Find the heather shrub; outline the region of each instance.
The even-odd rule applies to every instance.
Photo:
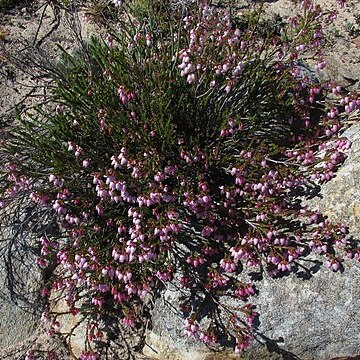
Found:
[[[7,134],[1,148],[6,161],[1,177],[1,207],[15,206],[19,199],[30,199],[36,206],[49,211],[58,227],[42,234],[39,240],[39,266],[53,272],[42,291],[43,298],[64,297],[70,314],[81,314],[88,323],[87,348],[81,359],[94,359],[100,357],[104,318],[116,318],[120,324],[136,327],[141,318],[138,308],[161,291],[167,282],[176,282],[189,291],[189,297],[183,307],[185,336],[193,336],[212,346],[230,335],[237,353],[244,350],[252,337],[253,325],[258,315],[250,300],[256,291],[253,281],[246,275],[249,270],[273,277],[285,275],[296,270],[300,260],[312,252],[323,255],[328,268],[333,271],[341,270],[344,256],[359,259],[359,248],[346,237],[346,225],[332,223],[318,212],[305,206],[300,200],[311,195],[321,184],[330,180],[345,158],[345,152],[352,144],[340,134],[348,120],[358,118],[360,103],[355,93],[348,93],[332,81],[320,82],[317,73],[324,68],[322,22],[331,20],[331,16],[308,2],[303,3],[302,13],[278,28],[266,29],[261,6],[256,6],[238,18],[232,18],[227,11],[193,3],[164,5],[160,2],[117,3],[113,10],[118,22],[105,39],[93,38],[71,53],[64,52],[61,61],[45,68],[53,83],[49,101],[19,117]],[[47,307],[42,316],[51,334],[58,330],[57,314]],[[238,299],[237,308],[227,306],[225,298]],[[204,323],[203,304],[211,304]]]

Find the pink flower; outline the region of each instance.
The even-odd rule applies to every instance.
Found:
[[[189,337],[192,336],[196,336],[198,333],[199,327],[198,323],[194,320],[190,318],[188,318],[184,321],[185,331],[184,329],[184,334]]]
[[[194,83],[196,80],[196,75],[192,73],[193,74],[189,74],[187,77],[187,82],[190,84]]]
[[[105,213],[104,207],[100,205],[96,205],[95,209],[99,216],[103,216]]]
[[[236,270],[236,265],[233,261],[229,260],[221,259],[220,264],[220,266],[224,271],[229,272],[235,272]]]
[[[245,350],[248,346],[249,348],[250,343],[247,341],[244,341],[237,343],[235,349],[235,353],[238,354]]]
[[[134,319],[129,316],[128,316],[124,318],[123,319],[123,323],[128,326],[133,326],[135,324]]]
[[[81,360],[99,360],[100,358],[100,357],[99,353],[95,352],[82,352],[79,358]]]
[[[32,350],[28,350],[25,355],[25,360],[35,360],[34,352]]]

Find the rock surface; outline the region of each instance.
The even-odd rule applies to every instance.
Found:
[[[359,239],[360,229],[360,144],[360,122],[353,125],[345,131],[343,135],[349,138],[352,142],[352,146],[348,153],[348,158],[337,173],[335,178],[331,181],[323,185],[321,193],[322,199],[318,202],[317,207],[332,219],[340,219],[348,225],[354,237]]]
[[[344,273],[334,273],[325,269],[318,270],[318,261],[308,263],[309,268],[313,267],[315,272],[311,278],[306,280],[299,274],[280,279],[264,279],[256,285],[260,293],[254,300],[260,315],[260,324],[257,331],[257,340],[241,358],[246,359],[299,359],[303,360],[318,359],[330,359],[337,356],[351,356],[360,354],[360,265],[347,262]],[[164,298],[157,301],[153,314],[153,328],[148,333],[144,354],[151,356],[155,359],[184,360],[193,360],[222,359],[225,355],[230,359],[232,354],[213,353],[204,346],[185,338],[182,332],[183,317],[175,310],[178,305],[177,291],[173,289],[164,293]]]
[[[36,221],[35,217],[27,212],[20,213],[8,214],[11,219],[7,227],[4,227],[4,223],[1,224],[1,247],[0,254],[1,258],[0,267],[1,294],[0,313],[0,347],[11,345],[15,341],[19,341],[23,340],[24,334],[31,334],[35,328],[38,316],[36,304],[41,281],[41,274],[36,263],[36,247],[33,235],[30,230]],[[10,334],[9,329],[18,329]]]

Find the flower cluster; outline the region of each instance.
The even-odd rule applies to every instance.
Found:
[[[220,308],[229,325],[226,331],[234,340],[236,353],[248,347],[257,313],[248,301],[256,292],[254,283],[245,278],[246,269],[266,271],[269,276],[279,276],[295,270],[300,259],[313,251],[326,256],[326,266],[334,272],[340,269],[344,254],[359,260],[360,252],[348,239],[346,225],[331,223],[318,212],[301,204],[299,198],[315,186],[330,180],[345,158],[345,153],[352,143],[340,135],[348,117],[356,117],[360,108],[360,101],[355,93],[348,93],[331,81],[321,83],[314,80],[312,71],[300,58],[315,49],[321,57],[322,36],[317,9],[306,6],[306,16],[292,19],[288,25],[287,42],[275,33],[264,39],[259,31],[259,13],[250,11],[247,27],[236,27],[229,14],[204,6],[199,11],[190,11],[185,18],[174,11],[165,16],[124,22],[125,31],[111,33],[111,46],[94,38],[83,54],[65,55],[64,63],[53,74],[56,87],[52,101],[57,104],[56,111],[39,112],[37,118],[25,117],[27,135],[15,128],[7,145],[9,162],[2,178],[0,203],[3,208],[17,197],[26,196],[37,206],[44,207],[54,214],[59,230],[41,236],[39,266],[56,268],[50,281],[41,293],[46,299],[53,293],[62,294],[71,314],[82,313],[89,320],[87,336],[89,346],[80,359],[98,359],[100,355],[94,349],[104,336],[99,324],[104,317],[113,316],[128,326],[136,326],[139,320],[135,305],[146,301],[168,282],[179,280],[183,288],[219,306],[219,293],[240,303],[235,311],[223,303]],[[207,314],[212,323],[206,327],[201,320],[201,309],[192,304],[184,322],[184,334],[209,344],[216,343],[223,335],[214,314]],[[56,313],[47,308],[42,317],[51,334],[59,330]],[[171,23],[182,19],[184,23],[174,36]],[[322,68],[322,59],[318,57],[316,68]],[[91,71],[81,64],[88,60]]]

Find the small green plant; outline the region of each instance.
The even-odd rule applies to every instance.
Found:
[[[344,159],[351,142],[339,134],[349,118],[357,118],[360,102],[355,93],[349,94],[331,81],[319,83],[315,74],[326,66],[322,57],[323,35],[321,29],[322,12],[309,1],[303,4],[304,15],[295,17],[278,32],[267,32],[259,28],[263,8],[256,7],[247,14],[241,28],[237,28],[226,11],[212,8],[205,4],[174,7],[157,0],[134,10],[132,3],[118,4],[120,29],[110,33],[105,40],[94,38],[71,54],[64,52],[62,61],[46,71],[53,77],[52,106],[41,106],[21,117],[8,134],[2,150],[7,160],[1,178],[0,204],[5,208],[20,198],[29,198],[37,205],[52,212],[60,229],[41,236],[39,265],[56,269],[41,293],[46,300],[53,293],[63,294],[71,314],[81,313],[88,322],[87,348],[80,359],[98,359],[102,350],[100,344],[104,334],[101,320],[111,317],[128,326],[136,326],[139,319],[135,306],[160,292],[166,282],[177,281],[190,294],[183,307],[185,335],[195,337],[208,344],[214,344],[229,336],[233,339],[235,353],[244,350],[249,344],[257,313],[249,300],[255,293],[255,284],[244,276],[249,268],[274,277],[296,271],[299,260],[312,252],[325,255],[327,267],[333,271],[341,270],[344,254],[359,259],[360,249],[346,238],[346,225],[332,223],[317,212],[301,204],[300,198],[320,184],[329,181]],[[48,307],[41,318],[49,325],[50,333],[56,332],[59,325],[56,314]],[[237,308],[228,306],[224,298],[237,299]],[[225,328],[220,325],[218,314],[223,315]],[[204,303],[209,312],[203,315]],[[34,357],[29,351],[27,359]]]
[[[346,19],[344,23],[344,29],[351,37],[355,37],[360,35],[360,26],[356,23],[358,22],[352,22]]]

